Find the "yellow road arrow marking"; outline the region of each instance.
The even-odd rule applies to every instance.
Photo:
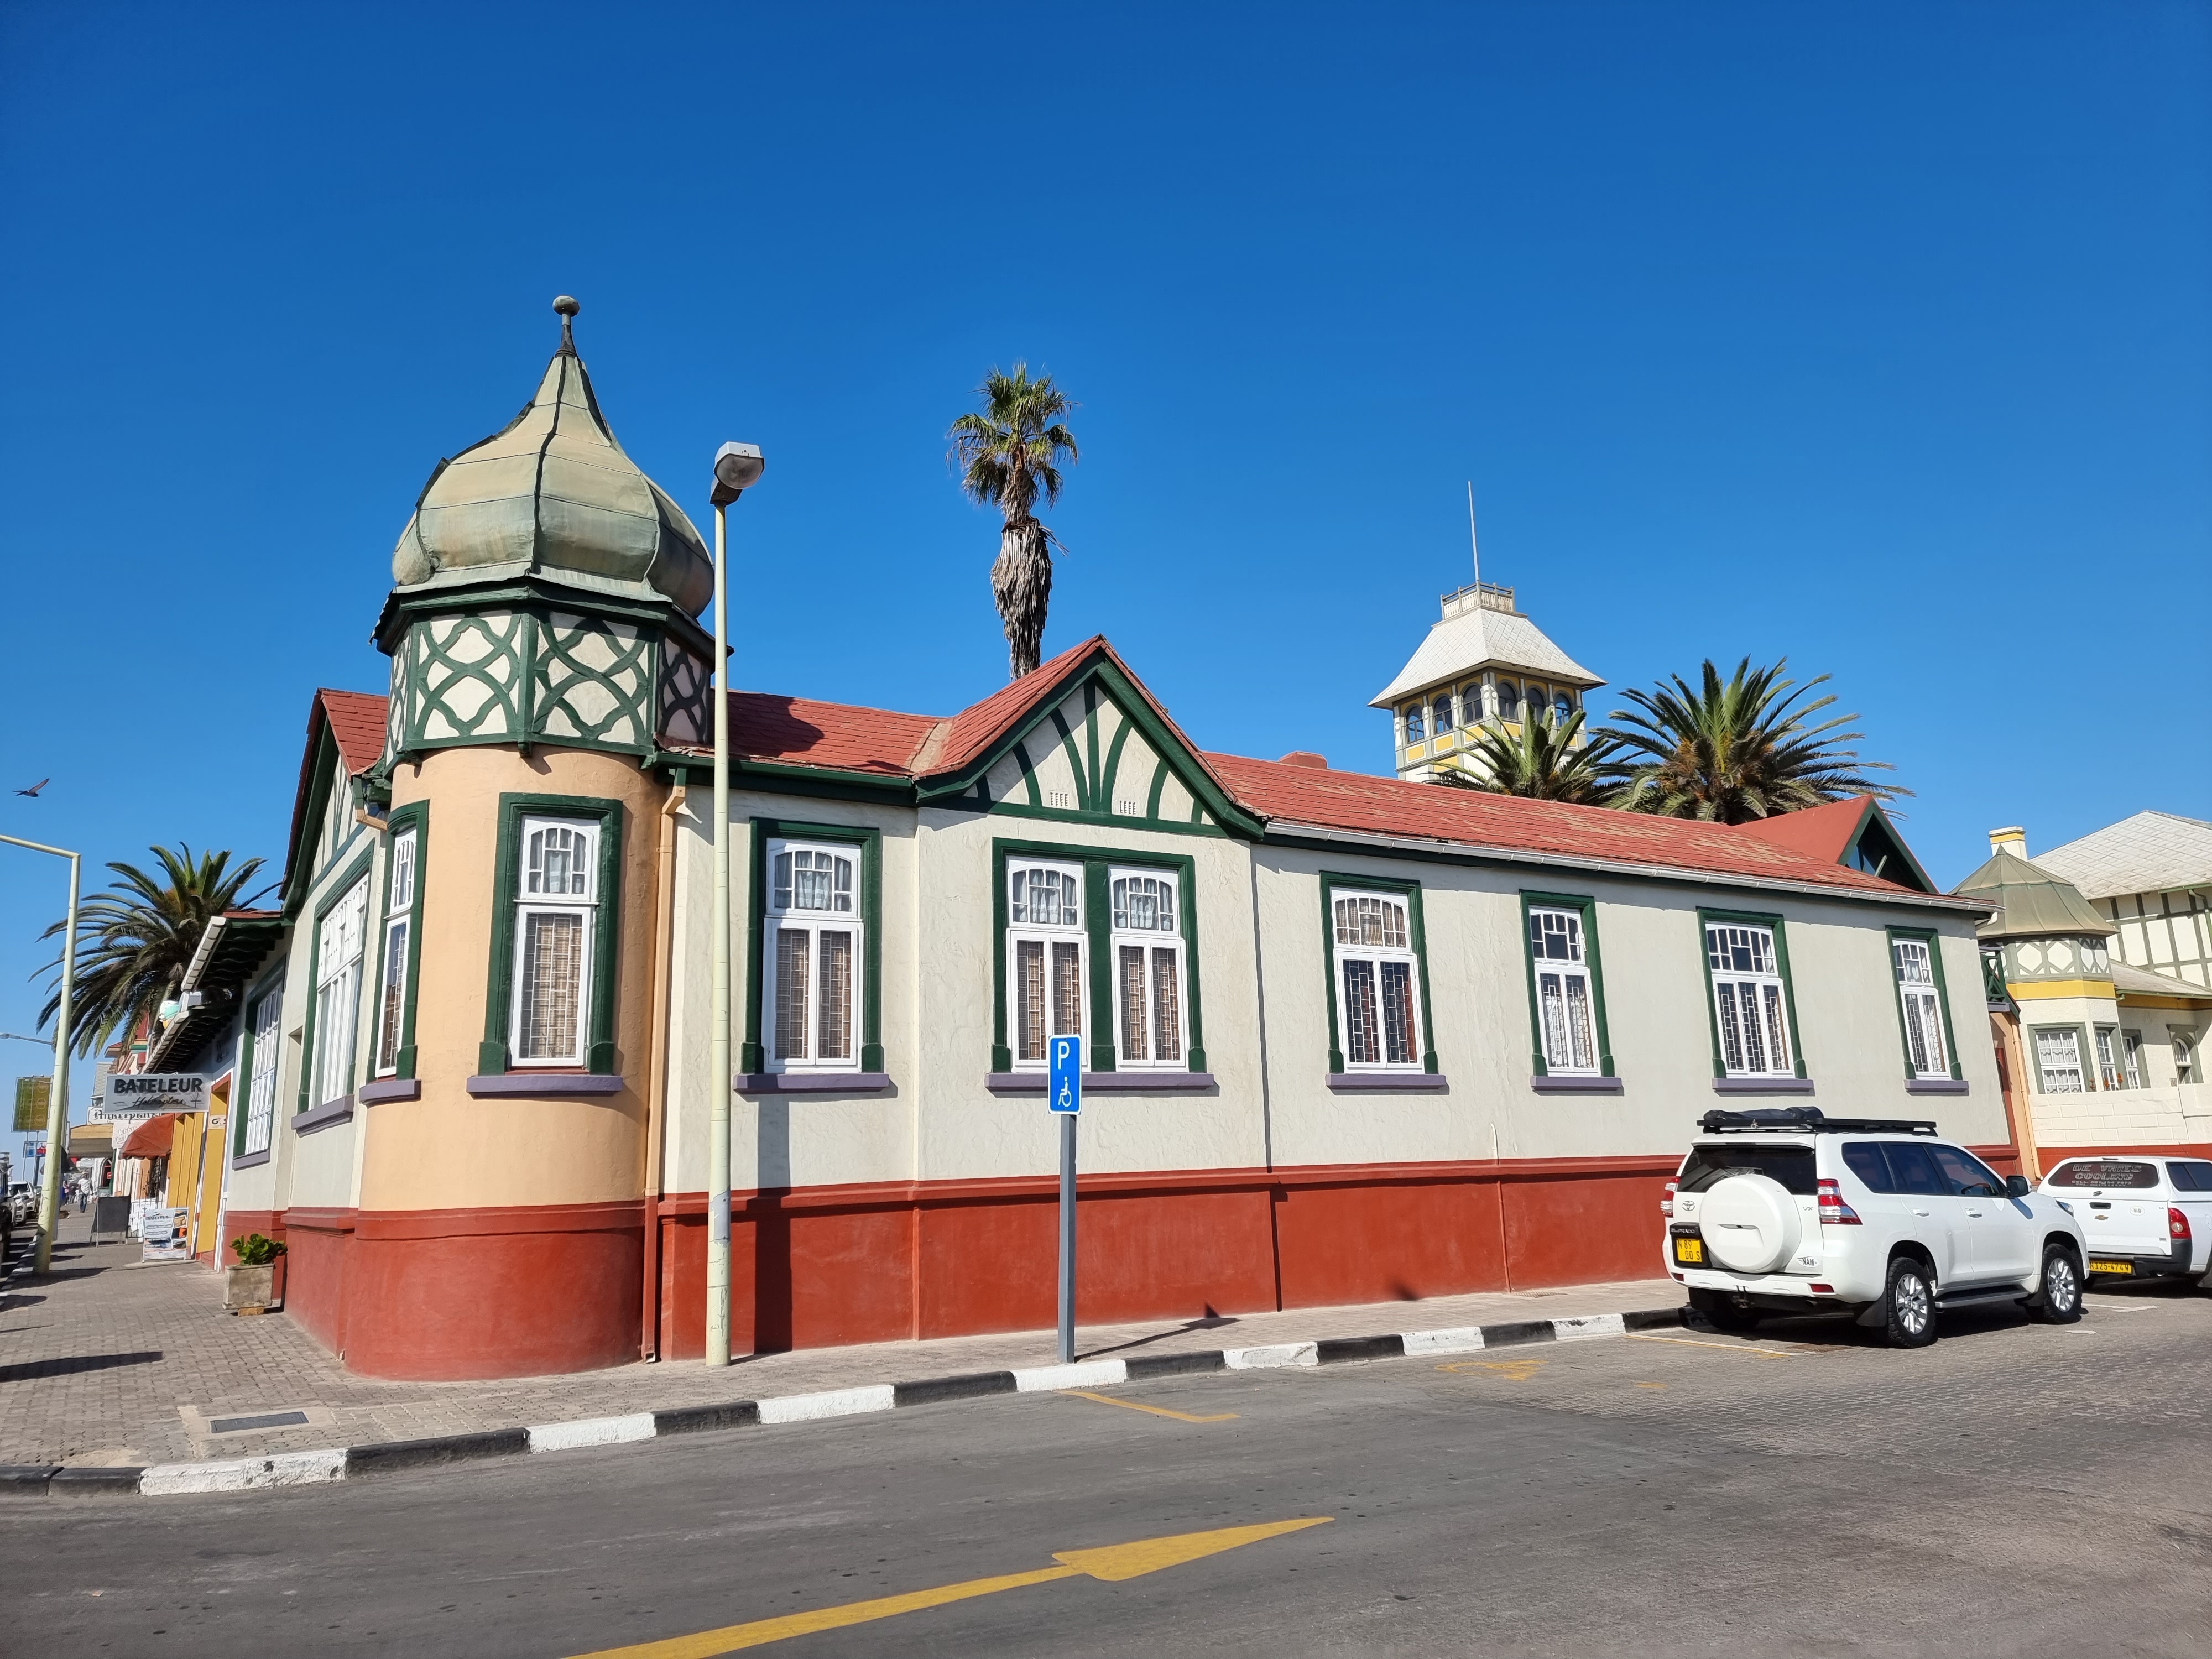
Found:
[[[1799,1357],[1797,1351],[1758,1347],[1747,1344],[1723,1342],[1631,1333],[1628,1340],[1655,1341],[1686,1346],[1697,1346],[1717,1349],[1749,1357],[1769,1358],[1787,1358]]]
[[[1204,1424],[1236,1419],[1237,1413],[1194,1415],[1135,1401],[1125,1401],[1092,1392],[1079,1390],[1062,1390],[1065,1394],[1103,1404],[1119,1407],[1190,1423]]]
[[[1081,1576],[1116,1583],[1279,1535],[1326,1523],[1334,1517],[1322,1516],[1139,1540],[1128,1544],[1054,1553],[1059,1565],[705,1631],[692,1635],[593,1652],[578,1659],[706,1659],[806,1634],[852,1626],[984,1595]]]
[[[1547,1363],[1540,1359],[1521,1360],[1493,1362],[1464,1361],[1442,1364],[1437,1367],[1440,1371],[1455,1372],[1482,1370],[1499,1374],[1510,1381],[1527,1381]]]

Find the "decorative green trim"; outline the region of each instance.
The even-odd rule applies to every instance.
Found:
[[[1148,820],[1158,821],[1159,814],[1159,804],[1165,783],[1170,775],[1169,768],[1164,757],[1155,755],[1153,775],[1149,788],[1146,816]]]
[[[1103,811],[1113,811],[1115,806],[1118,787],[1118,770],[1124,746],[1133,726],[1125,719],[1119,726],[1109,748],[1101,779]],[[1156,804],[1148,816],[1156,815]],[[1091,717],[1095,733],[1096,713]]]
[[[1951,1079],[1963,1080],[1963,1072],[1954,1033],[1948,984],[1941,953],[1941,935],[1933,930],[1892,927],[1885,928],[1886,948],[1892,993],[1896,1009],[1905,1079],[1909,1082],[1920,1080],[1911,1060],[1910,1035],[1905,1026],[1901,995],[1896,976],[1895,942],[1901,939],[1923,943],[1929,949],[1938,1001],[1942,1013]]]
[[[1132,830],[1227,839],[1229,833],[1213,823],[1178,822],[1158,819],[1133,819],[1127,816],[1100,811],[1023,805],[1015,802],[999,801],[984,809],[994,815],[1061,823],[1080,823],[1110,827],[1127,833]],[[953,801],[934,801],[927,804],[940,806],[957,806],[967,803]],[[1194,806],[1194,812],[1204,812],[1203,805]]]
[[[313,838],[319,834],[334,780],[343,776],[342,759],[326,715],[321,715],[307,800],[293,828],[293,844],[289,849],[282,912],[284,921],[292,921],[298,916],[320,872],[343,855],[352,837],[342,836],[328,859],[317,865]]]
[[[538,606],[628,621],[665,631],[702,660],[712,661],[713,637],[673,601],[626,598],[527,574],[518,578],[504,575],[479,581],[439,586],[404,595],[396,590],[388,595],[372,636],[380,650],[391,656],[406,628],[426,617],[449,614],[475,614],[489,608]]]
[[[1085,812],[1095,812],[1089,777],[1073,734],[1057,706],[1050,711],[1049,718],[1060,739],[1060,747],[1067,760],[1073,784],[1078,810]]]
[[[1741,912],[1699,907],[1698,910],[1697,943],[1703,978],[1714,1078],[1726,1077],[1712,981],[1706,927],[1712,923],[1756,926],[1769,929],[1774,938],[1778,972],[1784,983],[1785,1012],[1790,1023],[1794,1074],[1801,1079],[1808,1076],[1794,995],[1794,984],[1784,920],[1779,914]]]
[[[1916,890],[1933,894],[1939,890],[1875,800],[1868,799],[1856,827],[1846,842],[1839,863]],[[1865,844],[1870,834],[1884,846],[1870,854]],[[1892,859],[1899,867],[1891,868]]]
[[[232,1152],[234,1158],[245,1155],[244,1142],[250,1108],[254,1050],[252,1012],[262,999],[283,983],[287,964],[280,961],[246,991],[241,1009],[241,1041],[237,1077],[234,1080],[232,1113],[234,1122]],[[271,1139],[273,1146],[275,1125],[274,1115],[275,1099],[271,1098]],[[281,1007],[280,1004],[279,1061],[281,1068]]]
[[[416,1077],[416,1014],[419,982],[424,880],[427,860],[428,802],[416,800],[388,814],[385,842],[386,860],[376,937],[379,977],[384,971],[384,943],[391,916],[392,860],[388,855],[397,836],[410,829],[415,830],[414,895],[410,909],[405,987],[402,1003],[400,1042],[395,1054],[394,1078],[412,1079]],[[381,985],[372,1006],[381,1017]],[[380,1032],[373,1030],[371,1073],[374,1074],[374,1053]]]
[[[326,914],[360,882],[368,878],[373,861],[374,849],[366,850],[327,885],[314,909],[307,965],[307,996],[302,1030],[301,1064],[296,1094],[295,1114],[323,1103],[309,1099],[316,1063],[317,1011],[319,1000],[319,947]],[[357,1010],[354,1050],[346,1059],[347,1090],[352,1087],[354,1065],[359,1051]],[[368,941],[365,936],[362,941],[363,958],[367,959]],[[364,988],[369,976],[363,973]],[[368,920],[364,905],[364,926]]]
[[[885,1069],[881,1032],[882,831],[878,828],[755,817],[750,820],[744,1042],[740,1045],[738,1071],[754,1075],[766,1071],[763,1010],[767,992],[764,958],[768,847],[770,841],[825,841],[857,847],[860,854],[860,916],[863,936],[860,1042],[858,1071],[878,1073]]]
[[[1417,965],[1423,1040],[1422,1071],[1429,1075],[1439,1073],[1432,1017],[1421,885],[1416,881],[1324,870],[1318,875],[1322,908],[1325,1004],[1328,1011],[1327,1071],[1333,1076],[1346,1072],[1337,1009],[1334,907],[1337,889],[1390,892],[1403,896],[1407,902],[1409,939]]]
[[[511,1032],[515,908],[520,898],[522,819],[533,816],[595,822],[600,829],[592,1006],[584,1071],[609,1076],[617,1073],[614,1033],[620,915],[621,844],[624,814],[621,803],[599,798],[502,793],[500,798],[484,1036],[480,1047],[477,1072],[485,1075],[511,1071]]]
[[[1115,866],[1168,870],[1177,874],[1180,898],[1180,930],[1185,947],[1185,975],[1188,1038],[1186,1048],[1187,1069],[1194,1073],[1208,1071],[1203,1033],[1202,993],[1196,914],[1195,861],[1190,856],[1155,851],[993,838],[994,1000],[991,1071],[1002,1073],[1012,1069],[1006,1009],[1007,862],[1011,859],[1037,859],[1080,866],[1085,874],[1085,932],[1091,963],[1091,1032],[1085,1053],[1091,1072],[1116,1070],[1114,1015],[1109,871]]]
[[[1579,915],[1585,953],[1585,963],[1591,981],[1601,1076],[1612,1079],[1618,1075],[1611,1049],[1595,901],[1592,896],[1524,890],[1521,891],[1521,950],[1524,963],[1532,1036],[1532,1074],[1540,1077],[1550,1075],[1543,1051],[1540,1009],[1537,994],[1529,914],[1534,908],[1575,910]]]

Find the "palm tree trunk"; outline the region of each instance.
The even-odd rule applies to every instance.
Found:
[[[991,572],[994,597],[1010,648],[1010,677],[1018,679],[1037,668],[1053,577],[1045,527],[1032,517],[1025,515],[1008,520],[1002,530],[1001,549]]]

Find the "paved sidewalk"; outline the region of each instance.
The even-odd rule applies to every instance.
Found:
[[[477,1382],[394,1382],[355,1377],[283,1314],[236,1319],[222,1312],[221,1275],[194,1264],[138,1264],[137,1243],[89,1245],[87,1218],[70,1215],[61,1228],[51,1276],[34,1279],[26,1268],[0,1304],[0,1463],[121,1467],[228,1458],[503,1428],[1053,1362],[1054,1336],[1048,1330],[760,1355],[715,1370],[696,1362],[666,1362],[552,1377]],[[1680,1304],[1681,1286],[1662,1279],[1557,1289],[1080,1328],[1079,1357],[1115,1358],[1628,1310]],[[293,1411],[308,1413],[303,1426],[212,1434],[215,1422]]]

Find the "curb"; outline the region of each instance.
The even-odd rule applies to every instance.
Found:
[[[425,1438],[277,1454],[259,1457],[118,1468],[0,1465],[0,1494],[77,1496],[205,1494],[316,1485],[496,1458],[641,1442],[682,1434],[826,1419],[975,1398],[1090,1388],[1193,1374],[1318,1366],[1608,1337],[1684,1324],[1685,1308],[1671,1308],[1110,1359],[972,1373]]]

